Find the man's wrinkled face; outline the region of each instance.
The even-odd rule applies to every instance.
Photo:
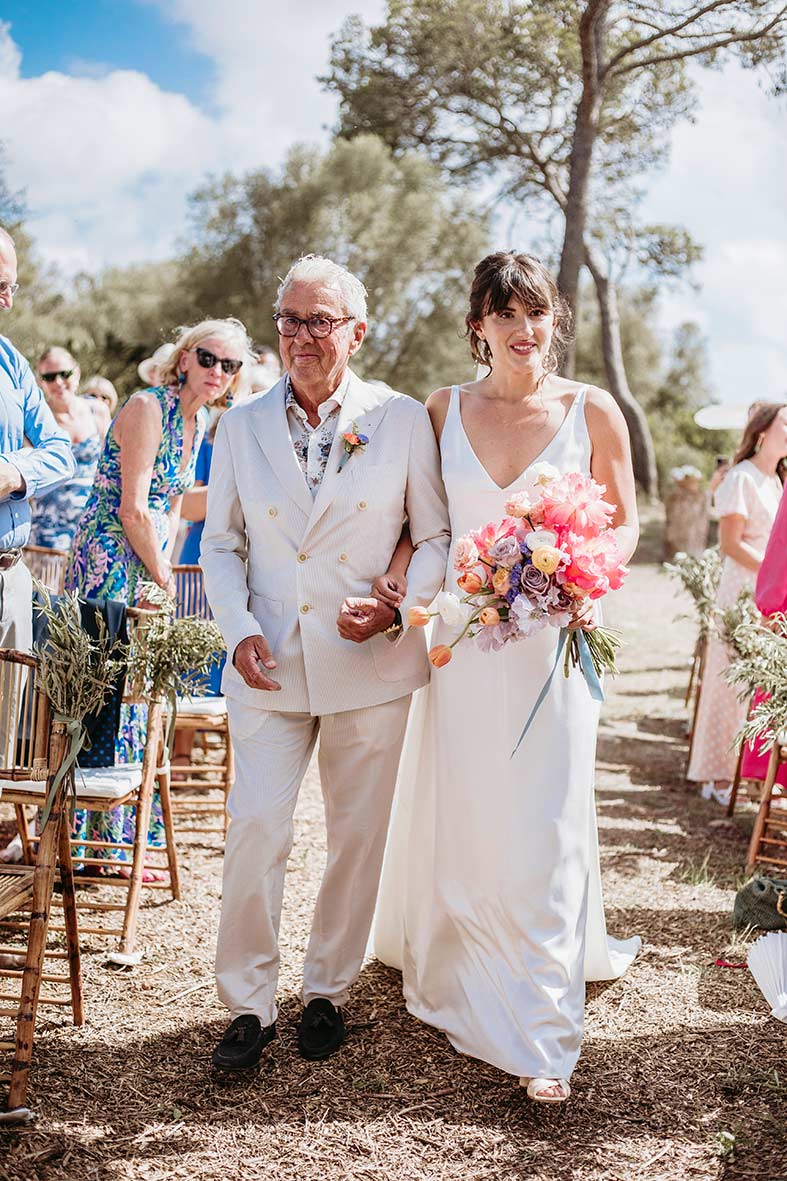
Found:
[[[284,368],[288,371],[295,386],[336,388],[339,383],[351,357],[360,347],[366,331],[365,322],[347,318],[348,314],[341,291],[333,286],[296,279],[289,284],[282,295],[279,311],[282,317],[293,316],[305,321],[315,316],[326,317],[333,321],[345,321],[335,324],[329,336],[314,339],[305,323],[301,324],[295,337],[280,336],[280,354]]]
[[[8,243],[0,245],[0,308],[9,309],[13,306],[13,293],[8,289],[17,283],[17,264],[16,253]]]

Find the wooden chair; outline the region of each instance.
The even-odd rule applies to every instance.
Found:
[[[29,1122],[35,1115],[25,1106],[38,1005],[71,1006],[74,1024],[81,1025],[84,1021],[78,928],[68,832],[68,774],[56,789],[53,804],[40,838],[33,865],[0,865],[0,951],[6,956],[24,958],[24,966],[0,969],[0,1017],[15,1022],[15,1038],[6,1041],[0,1032],[0,1050],[14,1052],[10,1072],[0,1076],[9,1086],[6,1109],[0,1112],[0,1124]],[[0,651],[0,787],[29,779],[41,785],[42,798],[50,789],[68,751],[69,739],[65,722],[51,721],[51,708],[36,679],[36,658],[11,650]],[[46,947],[57,861],[59,861],[65,926],[65,948],[51,950]],[[66,961],[67,974],[46,964],[52,961]],[[26,944],[9,942],[13,936],[26,938]],[[15,981],[19,983],[20,992],[9,991]],[[29,919],[18,913],[30,910]],[[48,992],[41,992],[42,983],[48,985]]]
[[[184,812],[201,816],[219,816],[221,831],[226,836],[227,818],[226,803],[234,778],[234,758],[229,732],[226,699],[219,695],[180,699],[177,706],[175,732],[189,732],[193,741],[198,733],[213,733],[221,736],[224,755],[222,762],[191,763],[175,768],[179,778],[172,783],[175,813],[179,816],[178,827],[181,832],[216,832],[215,825],[184,823],[179,818]],[[195,615],[204,619],[213,619],[206,597],[201,567],[194,565],[173,566],[176,585],[177,617]],[[218,788],[222,792],[219,799],[209,797]]]
[[[68,558],[68,552],[36,546],[26,546],[23,550],[23,560],[33,576],[41,582],[54,594],[60,594],[64,592],[65,576]]]
[[[776,781],[780,766],[787,761],[787,734],[779,734],[772,745],[766,779],[763,784],[758,811],[750,843],[747,861],[747,872],[752,873],[756,865],[760,865],[772,871],[787,869],[787,812],[774,807],[774,800],[784,799],[775,792]]]
[[[161,700],[149,703],[146,741],[142,763],[88,769],[77,768],[75,774],[75,808],[106,812],[120,805],[133,805],[136,810],[133,840],[117,842],[77,838],[70,841],[74,866],[82,866],[85,879],[102,889],[126,891],[125,901],[119,902],[103,897],[88,897],[80,890],[78,901],[79,909],[90,914],[90,925],[82,924],[82,933],[118,938],[118,948],[108,956],[112,961],[125,964],[137,964],[143,955],[136,947],[138,916],[142,890],[168,890],[175,901],[181,898],[179,871],[175,840],[164,732],[165,710]],[[31,834],[24,807],[42,803],[43,784],[32,780],[22,783],[13,783],[3,798],[14,805],[26,864],[32,863],[39,838]],[[160,793],[166,845],[158,849],[148,845],[147,835],[155,787]],[[113,861],[112,857],[98,857],[95,853],[110,850],[132,854],[128,877],[119,872],[121,857],[115,858],[118,873],[106,874]],[[128,608],[129,626],[132,643],[134,628],[144,622],[146,612]],[[117,916],[122,911],[122,925],[97,926],[97,918],[104,913]],[[146,870],[167,870],[169,880],[142,880]],[[146,703],[131,686],[123,699],[126,704]],[[156,854],[165,858],[164,864],[153,862],[148,858]],[[91,876],[98,868],[106,871],[100,876]]]

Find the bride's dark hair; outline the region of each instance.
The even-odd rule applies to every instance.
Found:
[[[545,375],[557,370],[569,338],[571,315],[568,305],[560,295],[555,280],[540,260],[531,255],[510,251],[500,251],[487,256],[476,265],[470,296],[465,335],[469,338],[471,353],[477,363],[492,367],[492,358],[488,343],[478,335],[476,326],[486,314],[502,311],[516,299],[529,310],[545,306],[554,314],[554,327],[549,351],[545,360]]]

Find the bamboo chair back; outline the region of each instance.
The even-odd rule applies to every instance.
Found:
[[[48,590],[54,594],[61,594],[64,590],[68,553],[64,551],[36,546],[26,546],[23,551],[24,561],[31,573],[35,577],[46,586]]]
[[[224,751],[222,762],[194,763],[193,759],[186,765],[178,768],[179,779],[175,783],[174,809],[179,816],[192,815],[199,821],[203,817],[217,816],[224,836],[227,828],[226,804],[228,794],[234,778],[234,761],[226,711],[219,714],[207,711],[200,713],[198,698],[189,707],[188,712],[182,709],[177,714],[176,731],[192,733],[192,746],[197,733],[212,733],[220,735]],[[203,572],[198,565],[177,565],[173,567],[176,588],[176,614],[178,618],[194,615],[207,620],[213,619],[204,586]],[[179,823],[179,832],[210,833],[217,831],[215,823],[196,823],[193,819],[186,823]],[[212,798],[217,787],[221,789],[220,798]]]
[[[36,675],[37,663],[35,657],[12,650],[0,650],[0,780],[42,780],[47,778],[50,713],[49,704],[40,686]]]
[[[747,859],[747,870],[750,874],[759,864],[767,873],[782,877],[787,866],[787,812],[778,806],[774,807],[774,801],[779,798],[775,793],[776,782],[780,766],[787,761],[787,734],[778,736],[772,747],[766,778],[763,784],[758,812],[756,816]]]
[[[202,569],[197,565],[175,565],[172,572],[175,580],[176,594],[176,617],[181,618],[195,615],[200,618],[209,620],[213,618],[206,596]]]
[[[6,1109],[0,1112],[0,1124],[30,1122],[34,1114],[25,1106],[38,1005],[71,1006],[75,1025],[83,1022],[82,983],[74,885],[67,825],[66,778],[57,787],[46,825],[38,840],[38,850],[33,864],[0,866],[0,949],[5,961],[0,973],[0,1021],[10,1021],[16,1029],[9,1039],[0,1028],[0,1050],[14,1053],[9,1073],[0,1072],[0,1079],[9,1085]],[[0,777],[13,784],[23,779],[45,780],[48,790],[65,758],[69,743],[65,723],[51,721],[51,708],[38,683],[36,659],[20,652],[0,650],[0,716],[4,729]],[[65,946],[52,949],[46,946],[57,861],[59,861],[64,917]]]

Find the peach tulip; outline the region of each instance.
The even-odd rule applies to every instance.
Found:
[[[480,623],[486,627],[494,626],[500,622],[500,615],[496,608],[487,605],[481,612],[478,618]]]
[[[408,625],[411,627],[424,627],[430,622],[430,614],[426,608],[419,606],[414,606],[409,608],[408,613]]]
[[[429,660],[434,667],[441,668],[448,664],[452,658],[452,653],[450,647],[444,644],[441,644],[434,647],[429,651],[428,656]]]
[[[484,585],[484,580],[476,573],[471,571],[462,575],[457,581],[457,585],[465,594],[472,595],[481,590]]]

